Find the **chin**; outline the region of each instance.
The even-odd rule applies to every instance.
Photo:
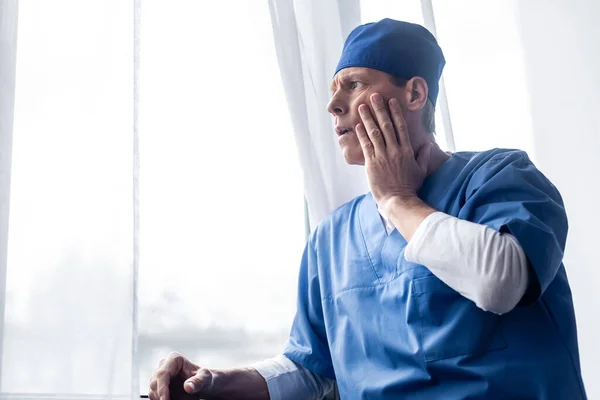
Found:
[[[343,154],[346,163],[350,165],[365,165],[364,157],[360,143],[357,137],[354,133],[348,133],[339,139],[339,144]]]
[[[345,149],[343,153],[344,157],[346,163],[350,165],[364,165],[364,156],[361,150],[357,151],[353,151],[351,150]]]

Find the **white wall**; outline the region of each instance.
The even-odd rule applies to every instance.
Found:
[[[600,321],[600,259],[598,253],[600,246],[600,93],[600,25],[597,20],[600,16],[600,3],[596,0],[530,0],[518,2],[517,19],[522,41],[528,86],[537,164],[559,188],[565,201],[570,222],[570,226],[565,263],[575,302],[583,375],[589,399],[600,399]]]

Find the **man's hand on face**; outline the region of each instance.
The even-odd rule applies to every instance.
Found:
[[[171,353],[168,357],[160,361],[158,367],[150,382],[149,398],[152,400],[196,400],[202,398],[210,399],[211,392],[213,388],[214,377],[212,372],[193,363],[178,353]]]
[[[367,104],[359,105],[359,113],[363,123],[357,125],[355,129],[363,151],[369,185],[374,198],[380,209],[385,210],[388,204],[395,199],[415,196],[425,180],[431,151],[431,144],[424,145],[417,156],[411,144],[407,127],[397,99],[389,99],[389,114],[386,105],[381,95],[376,93],[370,97],[375,116],[374,118]]]

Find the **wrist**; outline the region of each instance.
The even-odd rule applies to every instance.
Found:
[[[398,212],[409,209],[419,203],[421,203],[421,201],[418,197],[415,192],[408,191],[404,191],[395,194],[387,198],[382,201],[380,207],[383,212],[388,215],[394,214],[398,214]]]
[[[236,400],[269,400],[268,388],[265,379],[252,367],[223,370],[213,370],[213,386],[211,395],[221,398]]]

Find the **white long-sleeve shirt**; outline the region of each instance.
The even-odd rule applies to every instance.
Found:
[[[529,282],[527,257],[514,236],[496,231],[486,226],[459,219],[440,212],[436,212],[427,217],[418,228],[405,249],[405,257],[408,261],[424,265],[439,279],[463,296],[471,300],[481,309],[498,314],[507,313],[517,305],[525,293]]]
[[[512,235],[498,232],[486,226],[459,219],[441,212],[435,212],[426,218],[418,228],[405,249],[405,257],[408,261],[424,265],[439,279],[463,296],[471,300],[481,309],[499,314],[505,313],[513,309],[524,295],[528,285],[528,262],[523,250]],[[252,365],[266,380],[271,400],[318,400],[331,391],[334,384],[333,380],[320,376],[293,362],[283,355]],[[382,221],[386,228],[388,235],[396,228],[382,214]]]

